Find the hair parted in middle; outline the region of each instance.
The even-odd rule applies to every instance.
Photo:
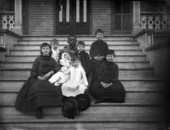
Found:
[[[49,43],[42,43],[40,47],[40,54],[43,55],[42,52],[42,48],[47,46],[51,49],[50,50],[49,56],[51,57],[52,53],[51,46]]]

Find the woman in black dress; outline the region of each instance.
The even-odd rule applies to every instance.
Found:
[[[113,62],[115,55],[113,50],[109,50],[107,53],[106,57],[106,61],[102,61],[101,65],[99,67],[95,66],[93,66],[93,68],[94,74],[90,91],[95,100],[95,103],[106,102],[125,102],[125,97],[126,93],[124,88],[122,84],[118,79],[118,75],[119,71],[118,66],[115,62]],[[93,65],[95,65],[94,63]]]
[[[37,118],[42,118],[42,107],[51,106],[55,106],[60,104],[62,100],[61,86],[56,87],[48,81],[48,80],[53,73],[57,72],[60,68],[60,67],[52,57],[51,59],[51,46],[47,43],[43,43],[40,48],[41,50],[41,55],[35,59],[31,70],[31,74],[30,76],[24,84],[20,91],[16,100],[15,105],[16,109],[22,112],[28,113],[27,112],[37,111]]]

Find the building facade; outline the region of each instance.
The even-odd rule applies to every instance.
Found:
[[[21,35],[41,36],[56,35],[66,35],[70,34],[83,35],[94,35],[95,30],[99,28],[105,31],[105,35],[111,36],[117,34],[134,34],[140,30],[147,29],[156,31],[161,32],[165,32],[169,31],[169,10],[170,6],[169,2],[165,0],[155,1],[137,1],[99,0],[0,0],[0,29],[8,29]]]

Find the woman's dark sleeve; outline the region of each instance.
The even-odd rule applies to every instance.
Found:
[[[52,60],[53,64],[53,68],[52,69],[55,73],[59,71],[61,67],[60,67],[59,63],[57,63],[53,58]]]
[[[31,71],[31,77],[37,77],[38,75],[38,70],[39,58],[36,58],[33,63]]]
[[[105,56],[106,56],[109,49],[108,45],[105,41]]]
[[[85,57],[86,61],[85,59],[86,63],[85,70],[88,75],[92,69],[92,65],[90,57],[87,52],[86,54],[85,52]]]
[[[93,42],[90,48],[90,54],[89,52],[91,59],[94,59],[94,49],[95,47],[94,42]]]
[[[99,81],[102,81],[103,80],[103,76],[105,68],[105,64],[104,63],[100,65],[98,72],[98,77]]]
[[[119,74],[119,69],[117,64],[115,62],[113,65],[113,82],[116,82],[118,80]]]

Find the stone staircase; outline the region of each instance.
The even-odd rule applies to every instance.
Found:
[[[154,76],[153,68],[151,68],[149,62],[137,43],[132,37],[127,35],[128,36],[123,36],[105,37],[105,40],[108,44],[110,49],[116,50],[115,51],[116,56],[115,60],[120,68],[119,75],[119,79],[123,84],[127,92],[126,101],[125,103],[106,103],[96,104],[92,103],[91,107],[73,120],[70,120],[63,117],[61,113],[61,108],[60,106],[53,108],[44,108],[44,119],[36,119],[35,113],[25,114],[19,112],[15,110],[14,105],[15,100],[18,92],[22,86],[24,82],[29,76],[31,67],[34,60],[40,53],[39,49],[42,42],[49,42],[51,39],[56,38],[60,41],[60,48],[67,44],[67,36],[58,36],[38,37],[24,36],[22,40],[18,41],[18,44],[15,44],[9,55],[6,55],[6,63],[0,63],[0,130],[4,128],[9,129],[18,128],[16,129],[21,129],[60,130],[127,130],[167,130],[167,111],[166,94],[167,90],[166,79]],[[90,44],[96,39],[91,36],[79,36],[77,40],[83,40],[86,44],[86,49],[89,53]]]

